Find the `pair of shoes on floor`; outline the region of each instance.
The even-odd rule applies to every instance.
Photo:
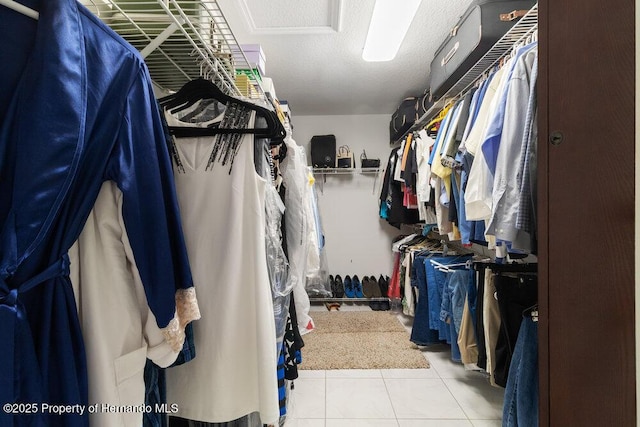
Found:
[[[383,277],[383,275],[380,275],[377,282],[381,292],[383,296],[388,296],[388,290],[390,282],[390,280],[389,276]]]
[[[382,293],[376,279],[373,275],[371,276],[366,276],[362,279],[363,293],[365,298],[375,298],[382,297]]]
[[[352,276],[346,275],[344,281],[344,293],[346,297],[351,298],[364,298],[362,284],[359,279],[357,275]]]
[[[386,279],[384,276],[380,275],[380,276],[376,283],[376,277],[372,276],[368,279],[372,282],[375,283],[381,296],[386,297],[388,296],[388,290],[390,278],[387,275]],[[370,308],[375,311],[386,311],[390,310],[390,303],[387,299],[386,301],[371,301],[369,304]]]
[[[344,286],[343,281],[340,275],[336,275],[335,278],[331,275],[330,274],[329,278],[332,294],[334,298],[343,298],[345,293],[345,289]]]

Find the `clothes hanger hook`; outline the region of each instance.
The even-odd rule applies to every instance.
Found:
[[[96,9],[97,17],[100,18],[101,18],[101,14],[99,6],[98,6],[94,0],[89,0],[93,5]]]

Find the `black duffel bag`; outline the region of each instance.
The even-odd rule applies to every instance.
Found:
[[[408,97],[403,100],[397,109],[392,115],[390,125],[390,141],[392,144],[398,141],[412,126],[419,117],[420,97]]]

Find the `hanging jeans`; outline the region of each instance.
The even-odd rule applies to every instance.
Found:
[[[458,335],[460,331],[462,321],[464,305],[466,300],[469,289],[473,285],[475,290],[473,270],[462,269],[461,270],[457,270],[452,273],[449,286],[451,291],[451,298],[453,319],[455,325],[456,335]],[[475,310],[475,305],[472,309]]]
[[[415,310],[415,316],[410,339],[414,344],[425,346],[435,344],[440,342],[438,333],[435,329],[435,324],[433,328],[430,321],[429,302],[429,295],[427,281],[427,276],[425,268],[425,262],[429,262],[429,258],[422,256],[416,256],[414,260],[414,265],[416,282],[418,289],[418,299]]]
[[[452,361],[461,362],[461,353],[458,344],[458,335],[462,321],[462,317],[466,293],[470,282],[473,278],[471,270],[462,269],[446,273],[447,277],[443,294],[440,316],[440,320],[449,325],[450,329]]]
[[[515,277],[504,275],[496,275],[495,280],[495,285],[498,297],[498,303],[501,321],[500,332],[496,346],[496,357],[495,382],[502,387],[506,386],[510,366],[524,313],[529,308],[537,303],[537,276],[520,274]]]
[[[452,274],[441,272],[445,277],[443,290],[441,310],[440,314],[441,318],[441,322],[448,331],[448,336],[447,343],[451,345],[451,359],[455,362],[461,362],[461,354],[457,342],[457,336],[454,323],[451,312],[451,292],[450,283]],[[437,269],[435,273],[441,273]]]
[[[425,260],[425,271],[427,279],[429,314],[429,324],[431,329],[437,331],[439,340],[450,342],[450,330],[447,325],[440,321],[440,313],[442,301],[442,295],[446,278],[445,273],[438,271],[430,261],[434,260],[438,262],[446,262],[447,258],[432,258]]]
[[[504,397],[503,418],[503,427],[538,427],[538,345],[537,324],[529,317],[525,317],[522,321],[509,371],[509,375]]]
[[[472,258],[469,256],[453,256],[451,257],[439,257],[427,258],[424,263],[426,275],[427,283],[430,328],[438,332],[439,339],[448,343],[452,343],[452,331],[453,321],[450,325],[441,321],[440,316],[442,306],[443,296],[448,279],[447,273],[437,270],[432,262],[432,260],[441,264],[464,263]],[[460,360],[459,351],[457,360]],[[455,345],[457,350],[457,341]]]

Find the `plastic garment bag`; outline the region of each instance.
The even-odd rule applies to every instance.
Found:
[[[309,223],[308,240],[309,250],[307,260],[307,270],[305,288],[309,295],[322,297],[331,296],[331,291],[328,276],[328,272],[324,241],[324,235],[318,206],[317,193],[315,189],[315,179],[310,178],[310,190],[308,193],[308,207]],[[311,169],[308,167],[308,174],[312,177]]]
[[[289,263],[283,249],[282,242],[282,235],[280,225],[285,208],[276,189],[271,185],[269,185],[266,192],[265,207],[266,211],[265,238],[267,261],[273,296],[275,297],[288,295],[292,289],[292,284],[289,278]]]
[[[267,265],[273,298],[288,295],[291,291],[292,287],[288,280],[289,272],[289,263],[283,247],[283,242],[281,226],[285,207],[278,192],[273,185],[273,160],[270,150],[268,140],[256,139],[255,143],[256,171],[267,180],[265,195],[265,244]]]
[[[310,186],[307,170],[306,154],[303,147],[298,146],[289,135],[285,140],[288,150],[287,157],[281,161],[280,168],[284,185],[286,189],[285,196],[285,210],[286,236],[289,261],[289,280],[295,296],[295,303],[298,316],[298,325],[302,334],[311,331],[314,327],[313,322],[309,315],[310,304],[305,285],[309,247],[308,243],[309,223],[309,213],[308,194]]]

